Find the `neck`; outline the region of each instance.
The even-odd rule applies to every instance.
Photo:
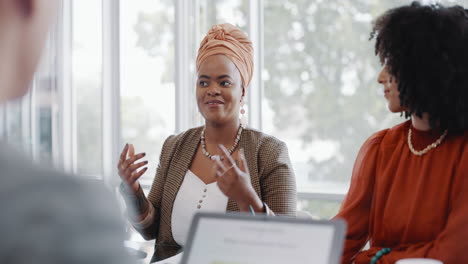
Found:
[[[421,131],[426,131],[431,130],[431,128],[429,122],[429,116],[427,113],[423,113],[422,117],[418,117],[416,114],[412,114],[411,117],[411,121],[414,128]]]
[[[222,144],[226,146],[232,145],[233,141],[236,137],[240,123],[240,121],[236,119],[236,121],[220,125],[220,124],[211,123],[207,121],[205,123],[205,139],[207,144]]]

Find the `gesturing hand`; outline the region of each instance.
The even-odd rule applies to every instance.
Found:
[[[242,148],[235,157],[231,156],[228,151],[223,145],[217,146],[223,151],[224,155],[222,160],[218,157],[215,161],[214,170],[217,183],[221,191],[228,197],[236,201],[242,211],[249,211],[249,205],[252,205],[256,211],[262,211],[263,207],[263,204],[253,188],[250,179],[250,175],[244,153]]]
[[[143,161],[136,163],[137,161],[145,156],[145,153],[140,153],[136,155],[134,153],[134,148],[132,144],[126,144],[120,156],[118,164],[118,173],[123,182],[129,186],[133,192],[137,192],[139,188],[138,180],[149,168],[145,167],[138,171],[138,169],[148,164],[148,161]],[[128,153],[128,158],[126,157]]]

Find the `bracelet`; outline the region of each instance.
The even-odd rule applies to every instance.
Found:
[[[370,264],[376,264],[378,260],[384,256],[385,255],[391,252],[391,248],[384,248],[380,250],[379,250],[374,256],[371,260]]]

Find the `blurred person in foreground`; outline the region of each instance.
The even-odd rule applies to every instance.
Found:
[[[468,173],[468,11],[459,6],[445,7],[441,5],[423,5],[414,1],[412,4],[388,10],[375,21],[371,37],[376,39],[375,51],[384,66],[377,79],[382,86],[389,110],[394,113],[403,113],[409,120],[394,127],[377,132],[366,141],[359,152],[353,171],[350,188],[340,211],[336,217],[345,219],[349,223],[342,263],[366,264],[371,263],[389,264],[404,258],[431,258],[441,260],[445,264],[468,263]],[[370,248],[366,251],[361,249],[370,241]]]
[[[244,97],[251,81],[253,72],[253,48],[247,34],[231,24],[220,24],[212,27],[201,43],[196,62],[197,75],[196,96],[199,111],[204,118],[204,125],[167,138],[163,146],[157,171],[149,194],[146,198],[138,181],[147,168],[138,170],[146,165],[148,161],[137,161],[143,157],[145,153],[135,154],[130,144],[125,146],[119,162],[119,173],[124,183],[121,190],[128,206],[136,208],[137,214],[129,216],[132,224],[146,239],[156,239],[154,260],[162,259],[173,254],[185,244],[193,215],[199,211],[222,212],[249,212],[249,205],[256,213],[296,216],[296,192],[295,177],[290,162],[286,144],[270,135],[242,126],[240,119]],[[173,246],[172,252],[168,246]]]
[[[6,143],[1,143],[0,155],[0,263],[17,264],[27,263],[62,264],[98,264],[133,263],[127,256],[123,247],[124,231],[116,203],[105,189],[82,181],[77,178],[36,166],[14,150],[8,147]],[[0,103],[4,104],[11,100],[19,98],[26,94],[40,57],[40,53],[43,48],[49,26],[53,19],[59,3],[55,0],[0,0]]]

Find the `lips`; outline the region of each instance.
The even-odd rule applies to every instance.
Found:
[[[215,106],[224,104],[225,103],[219,100],[211,100],[204,103],[209,106]]]

